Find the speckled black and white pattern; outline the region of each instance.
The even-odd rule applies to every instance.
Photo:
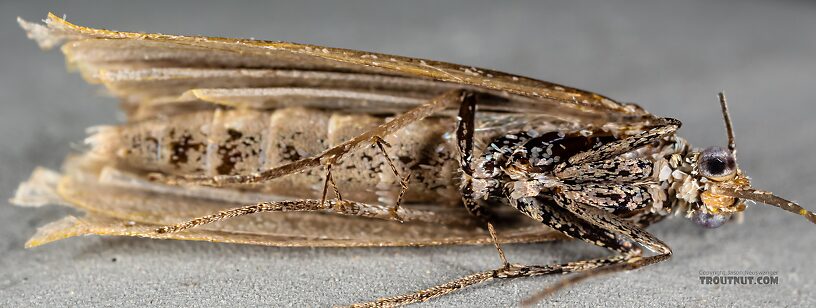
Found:
[[[672,178],[663,179],[663,188],[655,166],[686,149],[675,145],[683,141],[675,137],[665,138],[679,126],[675,120],[667,120],[670,124],[647,129],[623,139],[616,139],[612,131],[596,130],[517,131],[498,136],[491,141],[473,163],[476,167],[474,174],[464,186],[464,198],[484,199],[490,196],[508,198],[511,205],[517,198],[542,196],[572,199],[583,204],[608,210],[617,214],[623,214],[644,209],[650,211],[654,205],[661,210],[669,184]],[[570,163],[574,157],[582,157],[577,164]]]

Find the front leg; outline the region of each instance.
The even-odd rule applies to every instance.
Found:
[[[609,159],[642,147],[656,141],[677,131],[681,125],[681,121],[670,118],[660,118],[655,127],[626,138],[603,144],[590,150],[582,152],[572,156],[565,162],[556,167],[557,171],[571,165],[577,165]]]
[[[623,255],[618,262],[609,263],[605,266],[597,267],[579,273],[562,280],[525,300],[522,304],[531,305],[543,299],[564,288],[595,276],[617,272],[637,269],[641,267],[657,263],[669,259],[672,254],[670,247],[658,238],[633,223],[612,214],[604,210],[569,199],[556,196],[559,205],[582,220],[590,222],[597,228],[628,238],[655,253],[655,255],[644,257],[639,255]]]

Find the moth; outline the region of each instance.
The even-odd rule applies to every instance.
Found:
[[[282,246],[349,247],[495,244],[503,265],[413,293],[380,299],[357,306],[390,306],[423,301],[490,280],[570,273],[565,279],[525,301],[532,303],[558,290],[597,275],[635,269],[671,258],[671,247],[644,229],[675,212],[702,226],[715,229],[742,213],[748,200],[790,211],[816,223],[813,213],[788,200],[755,188],[737,165],[735,140],[725,98],[719,94],[728,140],[727,146],[696,150],[677,134],[681,121],[651,114],[635,104],[619,102],[595,93],[543,81],[475,67],[375,53],[285,42],[124,32],[81,27],[49,13],[44,24],[17,21],[42,48],[60,46],[69,65],[91,83],[100,84],[121,100],[125,123],[90,128],[86,150],[68,157],[60,172],[39,168],[19,187],[13,202],[20,205],[60,204],[83,210],[84,217],[67,217],[40,228],[26,246],[31,247],[74,236],[92,234]],[[507,262],[500,244],[539,242],[575,238],[610,250],[610,257],[545,265],[524,265]]]

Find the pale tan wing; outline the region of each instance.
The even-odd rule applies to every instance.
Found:
[[[219,193],[203,190],[194,191],[183,188],[152,183],[153,187],[118,176],[119,180],[103,179],[110,176],[99,176],[107,167],[104,162],[96,162],[83,157],[67,159],[64,174],[38,169],[29,180],[22,184],[12,202],[25,205],[62,204],[87,212],[88,216],[80,219],[67,218],[58,223],[43,227],[29,243],[34,246],[55,240],[84,234],[121,235],[283,246],[388,246],[466,244],[482,244],[490,241],[486,232],[472,224],[464,223],[473,219],[460,208],[437,205],[426,205],[423,211],[437,214],[444,223],[405,222],[401,224],[390,221],[312,212],[269,213],[241,217],[200,227],[190,231],[176,234],[159,234],[155,232],[156,226],[171,224],[243,205],[254,200],[269,200],[274,198],[244,194],[239,199],[227,191]],[[542,225],[528,219],[522,219],[510,223],[498,224],[502,242],[535,242],[565,238]]]
[[[351,239],[290,237],[267,234],[260,234],[252,232],[228,232],[215,230],[195,229],[177,233],[169,233],[159,234],[155,232],[156,225],[145,224],[93,214],[88,214],[84,217],[80,218],[69,216],[41,227],[37,232],[26,244],[27,249],[52,242],[77,236],[91,235],[114,236],[128,236],[161,239],[187,240],[283,247],[387,247],[410,246],[463,245],[479,245],[492,243],[492,239],[486,234],[473,233],[465,237],[447,237],[443,234],[439,234],[433,237],[414,239],[410,238],[380,239],[369,238]],[[541,232],[532,231],[524,233],[498,234],[499,243],[533,243],[567,239],[561,234],[552,230]]]
[[[139,76],[139,71],[168,68],[207,69],[217,68],[236,69],[255,68],[272,74],[270,70],[318,71],[387,77],[399,77],[424,80],[432,83],[427,89],[437,91],[450,86],[438,83],[452,84],[457,87],[471,88],[502,98],[488,103],[510,111],[579,116],[582,120],[602,122],[630,120],[649,114],[637,107],[621,104],[597,94],[524,77],[488,70],[441,62],[351,50],[282,42],[206,37],[135,33],[95,29],[73,25],[50,13],[45,26],[20,21],[22,26],[45,48],[64,43],[63,49],[70,64],[77,67],[92,81],[103,82],[114,88],[118,87],[105,77],[111,74]],[[175,91],[212,88],[223,88],[220,83],[208,84],[202,80],[200,87],[197,80],[184,87],[176,87]],[[132,87],[128,95],[142,96],[141,91],[155,91],[149,87]],[[244,84],[233,84],[237,88],[267,85],[253,85],[248,82]],[[140,82],[146,79],[138,77],[132,81]],[[204,71],[195,74],[203,79]]]
[[[143,69],[110,69],[98,71],[90,81],[103,83],[111,92],[119,96],[139,100],[147,100],[162,97],[177,97],[193,89],[229,89],[252,88],[271,88],[278,87],[301,88],[352,89],[376,92],[404,93],[412,97],[431,97],[456,88],[455,84],[405,77],[339,72],[280,69],[168,67],[154,67]]]
[[[452,90],[456,84],[411,78],[368,74],[277,69],[239,69],[219,68],[179,68],[117,69],[100,71],[89,81],[102,83],[110,92],[128,102],[127,106],[133,106],[132,119],[142,119],[157,114],[173,114],[179,111],[217,107],[210,104],[240,108],[271,109],[293,106],[308,107],[359,113],[396,113],[405,111],[447,90]]]

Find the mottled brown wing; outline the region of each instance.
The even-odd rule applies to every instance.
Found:
[[[122,32],[90,28],[74,25],[50,13],[45,26],[20,20],[20,25],[44,48],[60,45],[70,65],[79,69],[90,82],[101,83],[126,101],[161,105],[199,101],[255,108],[274,108],[283,102],[311,104],[320,107],[353,110],[357,107],[363,108],[364,112],[405,110],[421,101],[454,88],[463,88],[489,94],[493,98],[480,102],[481,108],[524,113],[537,113],[578,117],[583,121],[610,122],[630,121],[649,114],[634,106],[621,104],[598,94],[524,77],[462,65],[368,52],[293,43],[240,39]],[[313,97],[346,99],[347,104],[315,103]]]

